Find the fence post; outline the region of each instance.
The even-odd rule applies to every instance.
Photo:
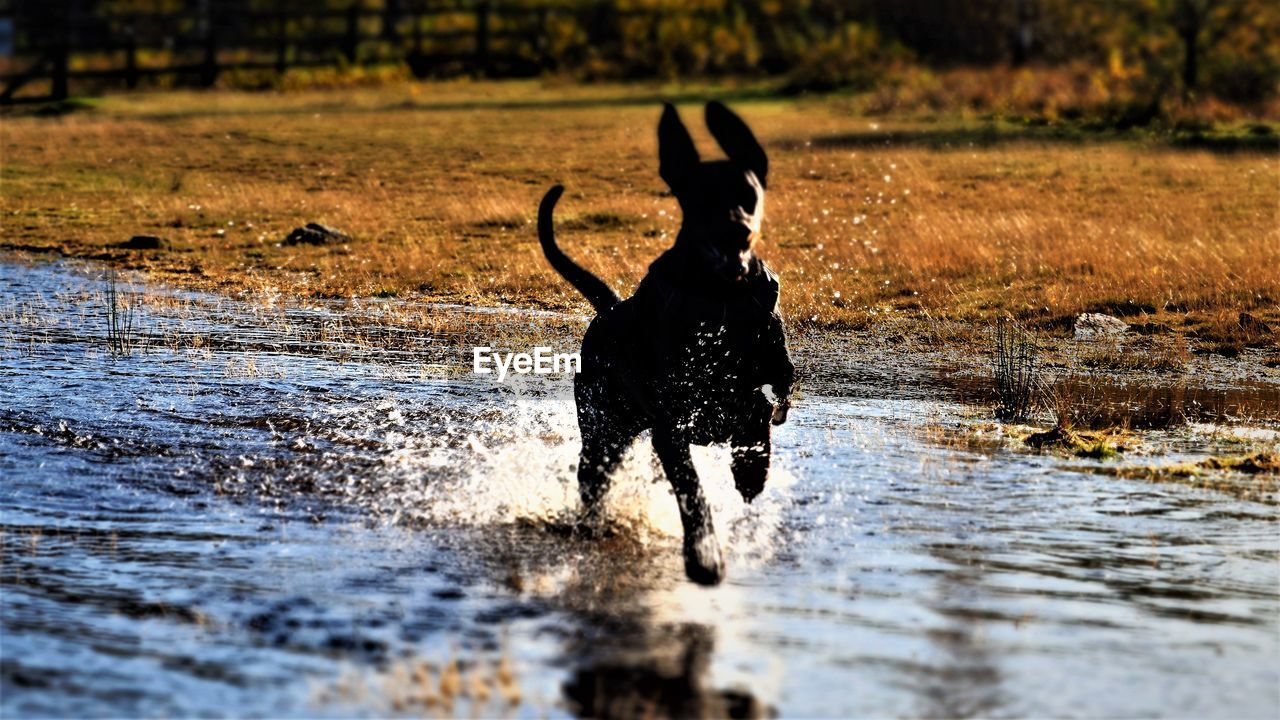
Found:
[[[276,70],[279,75],[283,75],[287,69],[287,17],[282,10],[277,17],[276,32],[277,30],[277,47]]]
[[[205,87],[212,87],[216,82],[219,71],[217,56],[217,35],[214,14],[212,8],[212,2],[204,2],[204,22],[205,26],[204,53],[200,74],[201,84]]]
[[[54,51],[52,62],[52,80],[51,99],[56,100],[64,100],[68,98],[68,61],[69,49],[66,43],[61,43]]]
[[[476,5],[476,28],[475,51],[475,63],[479,74],[487,74],[489,69],[489,27],[490,7],[487,0],[483,0]]]
[[[135,25],[131,19],[125,30],[126,42],[126,56],[125,79],[127,89],[132,90],[137,88],[139,80],[137,60],[137,41]]]
[[[355,64],[357,60],[358,47],[360,38],[359,36],[360,2],[357,1],[351,4],[348,9],[347,20],[347,35],[344,53],[349,63]]]
[[[401,9],[398,0],[384,0],[384,6],[382,20],[381,37],[394,45],[398,45],[399,37],[398,23],[401,17]]]
[[[536,25],[534,29],[533,47],[539,67],[545,68],[548,64],[547,59],[549,54],[548,41],[548,32],[549,8],[545,6],[540,6],[537,11]]]
[[[71,0],[67,0],[63,5],[64,11],[62,21],[57,27],[56,36],[51,59],[52,66],[51,71],[51,94],[53,101],[68,99],[68,72],[72,27],[72,18],[75,13]]]

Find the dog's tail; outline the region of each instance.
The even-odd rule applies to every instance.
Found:
[[[538,216],[538,232],[541,245],[545,255],[552,267],[557,271],[588,299],[598,313],[607,310],[621,301],[620,297],[602,280],[583,268],[563,253],[556,243],[553,225],[553,215],[554,209],[564,190],[563,186],[555,185],[547,192],[540,204]]]

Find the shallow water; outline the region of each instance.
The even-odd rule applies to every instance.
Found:
[[[259,715],[282,716],[423,714],[459,715],[678,714],[780,714],[784,716],[1138,716],[1275,717],[1280,710],[1280,508],[1194,488],[1117,479],[1073,470],[1083,463],[1007,450],[974,450],[940,441],[936,427],[964,427],[970,408],[943,402],[807,395],[775,438],[777,465],[765,494],[750,507],[735,496],[721,450],[697,454],[728,552],[729,580],[715,589],[694,588],[681,577],[675,507],[642,443],[625,464],[609,503],[618,531],[600,542],[574,539],[561,530],[574,509],[576,438],[569,384],[561,379],[495,385],[458,369],[470,356],[445,338],[395,337],[396,352],[378,350],[377,337],[331,332],[343,322],[339,308],[247,304],[151,288],[137,318],[143,347],[114,360],[107,352],[101,278],[75,266],[0,264],[0,526],[0,716]],[[460,664],[465,694],[446,706],[438,685],[452,660]],[[1192,428],[1169,443],[1184,455],[1198,446]]]

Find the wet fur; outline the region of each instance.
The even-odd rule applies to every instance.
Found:
[[[598,312],[582,339],[582,369],[574,382],[582,445],[578,473],[584,528],[596,528],[601,521],[601,505],[613,471],[638,434],[652,429],[654,447],[680,504],[686,573],[695,582],[714,585],[724,577],[724,565],[709,510],[690,456],[690,445],[730,444],[735,485],[748,502],[763,491],[771,456],[770,425],[785,420],[794,373],[778,308],[779,281],[753,251],[762,218],[768,159],[745,124],[719,102],[707,105],[707,125],[730,159],[703,163],[673,106],[666,105],[659,126],[660,173],[680,202],[685,217],[675,244],[654,261],[634,294],[623,301],[608,285],[569,259],[555,243],[552,214],[564,188],[554,186],[541,201],[538,225],[543,250],[552,266],[586,296]],[[779,403],[771,404],[761,389],[771,385]]]

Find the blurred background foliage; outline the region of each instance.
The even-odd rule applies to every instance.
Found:
[[[80,15],[109,19],[102,32],[119,32],[119,18],[140,14],[189,14],[188,23],[168,25],[173,33],[206,31],[212,22],[224,35],[284,32],[251,18],[267,13],[294,13],[287,32],[317,37],[311,48],[297,40],[296,47],[323,52],[326,42],[336,59],[325,69],[229,70],[218,79],[223,86],[287,88],[312,84],[385,82],[390,79],[484,73],[495,75],[550,75],[577,80],[747,78],[771,79],[783,92],[869,91],[866,109],[871,112],[965,110],[1012,115],[1038,121],[1089,119],[1115,126],[1143,125],[1171,115],[1208,121],[1241,117],[1280,117],[1280,4],[1272,0],[607,0],[510,0],[487,2],[420,0],[193,0],[50,0],[40,3],[9,0],[9,6],[58,12],[59,2],[70,3]],[[515,60],[478,68],[465,60],[476,43],[476,25],[485,24],[495,51]],[[344,12],[359,8],[360,53],[339,51]],[[423,60],[423,33],[444,50]],[[182,43],[172,41],[149,57],[182,51]],[[325,13],[331,17],[307,20],[307,13]]]

